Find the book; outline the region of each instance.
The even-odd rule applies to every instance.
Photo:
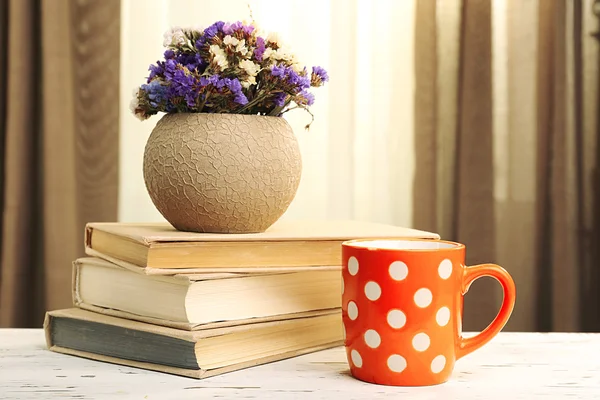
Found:
[[[341,269],[341,243],[346,240],[366,238],[378,239],[403,238],[439,239],[439,234],[384,224],[356,221],[299,221],[279,220],[265,232],[248,234],[214,234],[177,231],[168,223],[87,223],[85,234],[86,255],[102,258],[127,268],[143,267],[144,273],[168,275],[176,273],[213,272],[240,272],[279,271],[305,269]]]
[[[336,313],[325,315],[196,331],[187,331],[144,323],[100,314],[76,308],[46,312],[44,324],[47,348],[52,351],[112,363],[168,373],[200,379],[325,349],[343,345],[343,326],[341,316]]]
[[[339,271],[310,271],[250,274],[246,273],[213,273],[164,276],[144,275],[139,267],[137,273],[99,258],[85,257],[73,261],[73,279],[72,292],[73,302],[76,307],[104,314],[189,330],[193,330],[307,316],[327,313],[336,308],[341,315],[341,276]]]

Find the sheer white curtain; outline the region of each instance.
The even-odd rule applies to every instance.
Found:
[[[162,219],[147,195],[142,176],[142,158],[145,142],[159,116],[141,123],[131,115],[128,108],[132,88],[142,82],[148,74],[147,67],[162,56],[162,34],[170,26],[206,26],[218,20],[231,21],[249,19],[249,5],[255,20],[263,30],[278,32],[308,66],[321,65],[329,71],[330,84],[315,90],[316,101],[311,109],[316,119],[308,133],[303,127],[311,117],[300,109],[289,113],[287,117],[300,142],[303,159],[303,178],[296,197],[284,218],[350,218],[410,226],[412,222],[412,191],[414,168],[413,99],[414,95],[413,56],[415,0],[304,0],[300,1],[256,0],[201,1],[197,0],[122,0],[121,119],[121,161],[119,219],[123,221],[153,221]]]

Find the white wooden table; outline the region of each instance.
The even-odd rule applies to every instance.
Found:
[[[205,399],[209,398],[290,399],[409,399],[413,400],[438,399],[526,400],[545,399],[600,399],[600,334],[555,334],[502,333],[486,346],[459,361],[451,380],[443,385],[413,388],[389,387],[364,383],[350,377],[342,347],[202,380],[196,380],[99,362],[50,352],[46,349],[42,330],[0,330],[0,399],[52,399],[57,398],[80,399]]]

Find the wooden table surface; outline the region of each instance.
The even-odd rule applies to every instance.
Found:
[[[9,399],[171,399],[243,398],[252,399],[407,399],[414,400],[439,399],[526,400],[545,399],[600,399],[600,334],[536,333],[502,333],[481,349],[458,361],[450,381],[439,386],[409,388],[380,386],[360,382],[350,376],[343,348],[337,348],[227,374],[203,380],[197,380],[99,362],[51,352],[46,349],[42,330],[0,329],[0,399]]]

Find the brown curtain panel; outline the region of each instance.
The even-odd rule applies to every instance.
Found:
[[[45,310],[71,306],[71,262],[83,254],[84,224],[89,221],[113,221],[117,219],[119,101],[120,0],[90,0],[85,2],[72,0],[0,0],[0,153],[1,157],[0,196],[2,211],[0,218],[0,327],[41,327]]]
[[[414,227],[440,232],[444,238],[467,244],[467,264],[493,262],[502,265],[511,273],[517,283],[517,305],[505,330],[528,331],[573,331],[600,330],[600,316],[597,311],[600,288],[594,254],[600,228],[592,222],[600,210],[594,204],[594,181],[597,177],[598,160],[596,154],[598,91],[598,43],[591,34],[597,31],[597,21],[592,11],[592,0],[510,0],[501,4],[488,0],[467,0],[447,2],[421,0],[416,3],[415,60],[416,83],[415,122],[416,178],[414,184]],[[473,285],[466,297],[464,330],[482,330],[495,316],[502,298],[499,288],[491,278]]]

